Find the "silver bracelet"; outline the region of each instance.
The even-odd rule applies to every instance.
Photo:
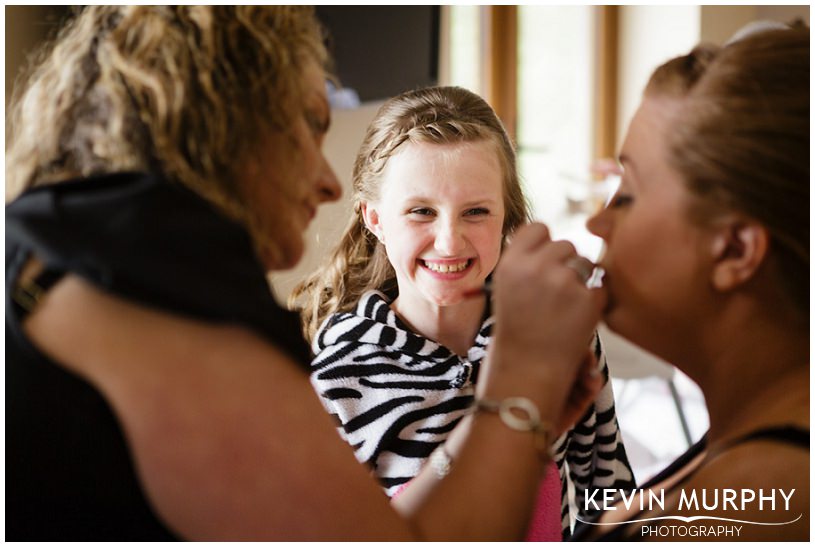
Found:
[[[429,463],[438,478],[442,479],[449,473],[453,463],[452,458],[445,449],[445,445],[441,444],[432,452],[429,458]]]
[[[550,423],[540,420],[540,413],[534,402],[525,397],[509,397],[499,401],[484,399],[477,399],[475,403],[476,411],[484,411],[498,414],[502,422],[508,427],[517,431],[534,433],[535,443],[541,459],[547,461],[552,459],[551,446],[553,429]]]

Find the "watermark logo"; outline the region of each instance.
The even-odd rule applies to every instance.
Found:
[[[609,522],[595,522],[582,520],[578,516],[578,521],[595,526],[616,526],[628,524],[640,524],[640,534],[643,538],[670,537],[711,537],[732,538],[739,537],[744,525],[781,526],[791,524],[801,519],[803,515],[799,514],[795,519],[783,521],[758,521],[707,514],[701,514],[693,516],[660,514],[659,516]],[[678,511],[695,512],[715,511],[720,513],[749,511],[772,512],[779,510],[788,511],[795,490],[772,489],[755,491],[750,489],[704,489],[687,491],[683,489],[679,492]],[[630,491],[605,489],[591,491],[584,500],[584,512],[621,510],[656,511],[665,512],[665,490],[638,489]],[[667,524],[667,521],[679,521],[685,524]]]

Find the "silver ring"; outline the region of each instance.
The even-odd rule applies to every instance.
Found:
[[[591,277],[596,266],[592,261],[580,256],[576,256],[567,260],[565,264],[568,268],[572,269],[578,276],[582,283],[587,283]]]

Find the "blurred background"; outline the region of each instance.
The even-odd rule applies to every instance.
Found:
[[[537,219],[547,223],[556,238],[570,239],[586,257],[597,258],[602,243],[585,230],[585,219],[602,204],[617,182],[604,168],[603,159],[615,156],[648,77],[656,66],[702,42],[722,44],[742,26],[757,20],[789,22],[797,18],[809,23],[809,5],[647,6],[318,6],[317,13],[327,29],[327,43],[334,57],[341,88],[331,90],[333,121],[324,149],[345,189],[343,200],[323,207],[308,233],[309,251],[296,269],[271,276],[278,299],[284,303],[293,286],[316,266],[338,239],[350,213],[350,177],[354,157],[366,127],[385,98],[412,88],[435,84],[464,86],[484,96],[496,110],[518,145],[520,173]],[[709,424],[703,398],[696,385],[674,368],[622,340],[601,326],[615,389],[619,421],[637,480],[645,481],[703,435]],[[7,105],[20,71],[40,43],[55,33],[73,8],[68,6],[5,6],[5,101]]]

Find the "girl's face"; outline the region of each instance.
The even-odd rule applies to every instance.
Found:
[[[396,273],[400,302],[420,300],[436,306],[446,306],[458,303],[463,299],[463,292],[480,287],[497,263],[501,250],[504,209],[502,171],[495,146],[487,140],[456,144],[405,143],[399,152],[390,158],[385,169],[378,202],[363,204],[367,227],[384,242],[388,258]]]
[[[693,198],[686,189],[681,177],[668,163],[667,135],[678,122],[674,116],[680,105],[679,100],[655,97],[644,100],[631,123],[620,157],[624,171],[620,188],[607,207],[588,221],[588,229],[605,240],[606,251],[601,262],[606,272],[603,283],[609,293],[605,319],[611,328],[638,344],[664,357],[676,358],[689,333],[683,329],[693,328],[713,297],[709,286],[711,232],[690,220],[688,211]]]

